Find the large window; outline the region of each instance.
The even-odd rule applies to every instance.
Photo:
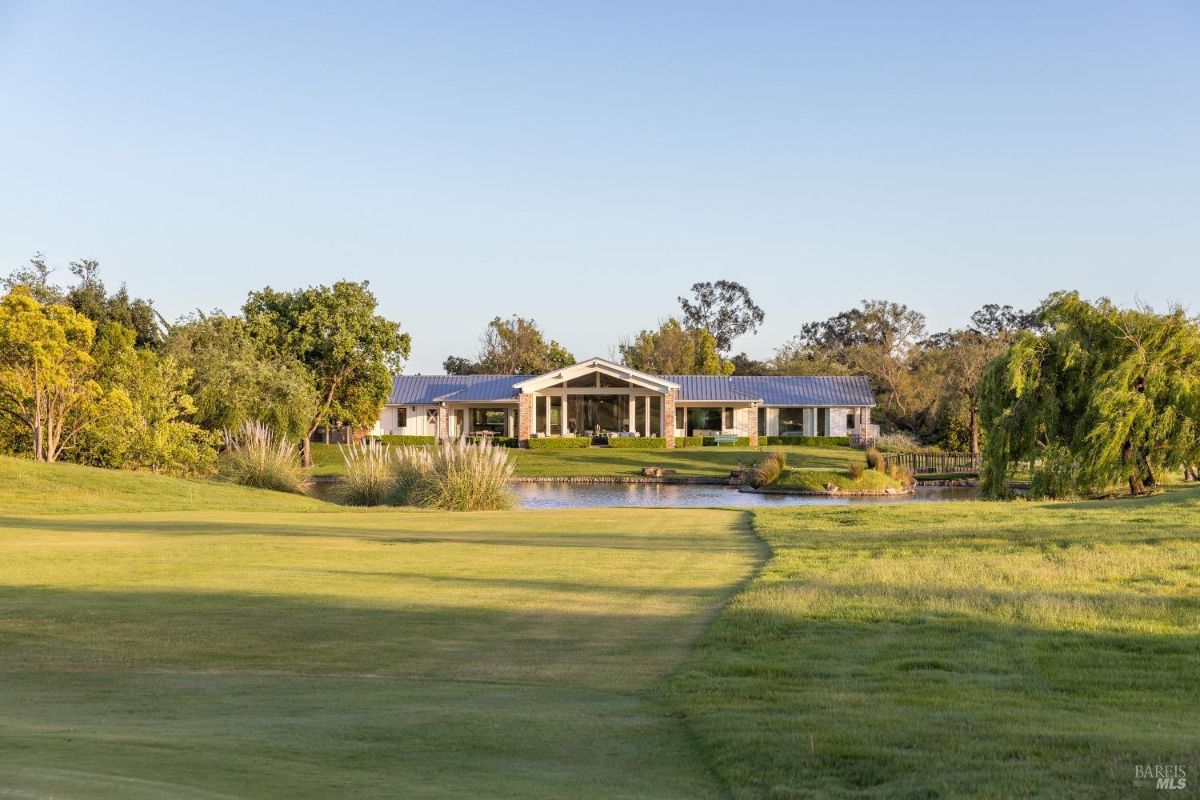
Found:
[[[706,434],[719,433],[722,427],[723,408],[702,408],[692,407],[686,409],[687,417],[687,424],[686,435],[690,436],[699,435],[696,431],[702,431]]]
[[[499,409],[473,408],[471,412],[471,431],[490,431],[496,435],[504,436],[506,424],[507,411]]]
[[[396,412],[397,414],[396,427],[402,429],[407,428],[407,413],[408,409],[405,407],[397,407]]]
[[[601,433],[620,432],[626,431],[628,423],[628,397],[619,395],[568,395],[568,433],[574,433],[578,435],[593,435],[598,429]]]
[[[779,435],[804,435],[804,430],[803,419],[804,413],[804,409],[800,408],[779,408]]]

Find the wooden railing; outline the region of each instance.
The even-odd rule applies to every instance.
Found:
[[[895,463],[915,475],[928,474],[963,473],[978,473],[981,465],[981,457],[969,453],[951,452],[906,452],[904,453],[883,453],[885,464],[890,467]]]

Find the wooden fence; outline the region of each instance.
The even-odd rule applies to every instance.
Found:
[[[885,464],[890,467],[895,463],[915,475],[954,473],[978,473],[981,465],[981,458],[968,453],[952,452],[907,452],[905,453],[884,453]]]

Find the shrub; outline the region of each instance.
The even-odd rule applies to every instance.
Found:
[[[609,447],[620,449],[666,449],[666,439],[662,437],[609,437],[608,441]]]
[[[896,432],[882,435],[873,441],[873,446],[882,452],[904,453],[909,452],[937,452],[938,448],[923,445],[914,435],[904,432]]]
[[[886,469],[886,474],[903,485],[908,487],[916,483],[915,479],[912,473],[907,469],[901,466],[897,463],[892,465]]]
[[[699,447],[703,446],[703,437],[698,436],[682,437],[675,437],[675,447]]]
[[[590,447],[593,441],[590,436],[566,436],[564,437],[546,437],[530,438],[528,443],[529,449],[548,450],[579,449]]]
[[[748,482],[755,488],[771,484],[778,478],[786,466],[786,454],[782,451],[775,450],[768,453],[755,467],[748,476]]]
[[[403,504],[457,511],[496,510],[507,508],[512,504],[512,496],[506,487],[514,466],[505,449],[486,442],[472,444],[462,439],[430,447],[402,447],[397,453],[394,474],[394,499]]]
[[[866,463],[867,468],[883,472],[885,461],[879,450],[874,447],[868,447],[865,453]]]
[[[848,468],[850,478],[856,480],[862,478],[865,471],[865,468],[863,464],[856,462],[850,462]]]
[[[416,446],[437,444],[436,437],[432,436],[402,435],[381,435],[376,438],[383,444],[391,446]]]
[[[224,431],[225,449],[219,459],[218,474],[222,479],[245,486],[295,493],[302,492],[307,476],[299,461],[298,447],[277,438],[271,428],[260,422],[248,421],[235,431]]]
[[[339,486],[338,494],[341,501],[349,505],[376,506],[386,502],[395,494],[396,478],[389,446],[379,442],[364,442],[360,444],[339,448],[346,463],[345,475]]]
[[[772,446],[784,446],[789,445],[798,446],[827,447],[831,448],[849,446],[851,441],[848,436],[833,437],[807,436],[774,436],[760,437],[760,442]]]

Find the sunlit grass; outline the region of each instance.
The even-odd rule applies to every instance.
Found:
[[[672,686],[714,764],[739,798],[788,797],[1130,796],[1134,763],[1200,763],[1200,715],[1195,686],[1200,657],[1200,495],[1193,492],[1127,503],[1035,504],[958,503],[839,509],[769,510],[756,513],[756,528],[775,553],[758,579],[723,612]]]
[[[654,687],[686,656],[686,647],[761,556],[743,513],[714,511],[626,510],[460,513],[325,508],[331,513],[203,511],[60,515],[10,513],[0,521],[0,794],[98,798],[559,797],[718,797],[722,794],[679,719],[657,700]],[[112,483],[160,490],[144,500],[148,509],[180,496],[127,473],[111,473]],[[74,471],[35,466],[34,472],[78,478]],[[119,503],[130,506],[138,495],[127,487]],[[262,500],[293,497],[253,491]]]

